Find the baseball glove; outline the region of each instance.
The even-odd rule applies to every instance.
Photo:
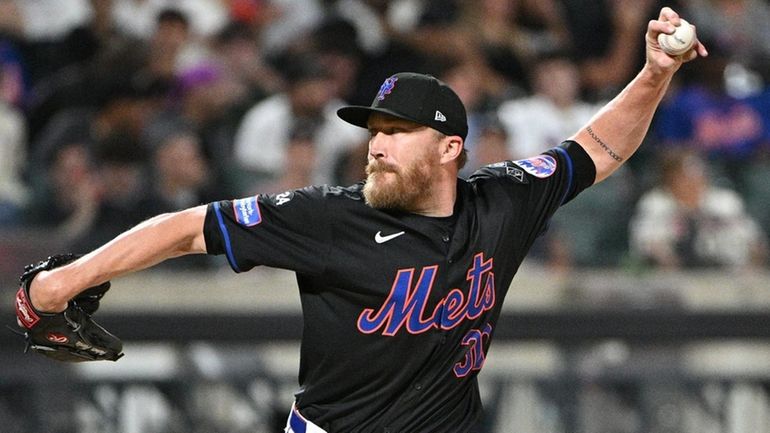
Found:
[[[37,311],[31,304],[29,294],[30,283],[39,272],[56,268],[71,262],[80,257],[72,254],[54,255],[41,262],[26,267],[20,279],[20,287],[17,293],[15,304],[17,320],[27,344],[25,352],[29,349],[59,361],[74,362],[101,360],[117,360],[123,356],[121,340],[96,323],[90,316],[99,308],[99,301],[110,287],[109,281],[87,289],[69,301],[66,309],[59,313],[48,313]]]

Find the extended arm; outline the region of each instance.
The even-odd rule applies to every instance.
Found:
[[[679,57],[673,57],[663,52],[656,39],[660,33],[673,33],[675,25],[680,23],[678,14],[666,6],[661,11],[658,19],[649,22],[646,35],[646,62],[644,67],[625,89],[604,107],[590,120],[588,124],[571,138],[579,143],[591,157],[596,166],[596,183],[602,181],[623,164],[637,149],[647,133],[654,114],[669,85],[674,74],[683,63],[708,54],[706,48],[698,41],[693,50]]]
[[[178,212],[159,215],[148,220],[125,232],[103,246],[67,265],[37,275],[30,288],[30,299],[34,307],[40,311],[62,311],[67,307],[67,301],[85,289],[125,274],[150,267],[167,259],[189,254],[206,252],[203,228],[206,211],[206,206],[199,206]]]

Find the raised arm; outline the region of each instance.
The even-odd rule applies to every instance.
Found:
[[[596,166],[596,183],[604,180],[625,162],[637,149],[647,133],[654,114],[667,89],[674,74],[683,63],[708,54],[706,48],[697,40],[694,48],[681,56],[671,56],[663,52],[657,40],[659,33],[671,34],[680,22],[679,14],[667,7],[663,7],[658,18],[649,22],[646,35],[646,62],[639,74],[612,100],[597,113],[584,128],[579,131],[571,138],[579,143],[591,157]]]
[[[125,232],[103,246],[67,265],[37,275],[32,282],[30,289],[30,300],[35,308],[40,311],[53,312],[64,311],[69,300],[85,289],[125,274],[150,267],[167,259],[193,253],[206,253],[206,247],[203,234],[206,206],[199,206],[179,212],[159,215],[148,220]]]

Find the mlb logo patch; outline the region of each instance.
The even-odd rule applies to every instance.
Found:
[[[247,227],[255,226],[261,222],[261,215],[256,195],[248,198],[233,200],[233,209],[236,221],[240,224]]]
[[[557,165],[556,159],[549,155],[538,155],[538,156],[522,160],[514,161],[514,163],[528,173],[539,178],[546,178],[550,176],[555,172]]]
[[[513,178],[519,182],[520,183],[527,183],[527,180],[525,179],[524,172],[518,168],[513,167],[509,166],[506,166],[506,175]]]

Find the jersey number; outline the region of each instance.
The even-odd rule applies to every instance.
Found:
[[[469,346],[465,354],[464,360],[455,364],[453,370],[457,377],[464,377],[472,371],[476,371],[481,369],[485,361],[484,338],[489,341],[492,330],[492,326],[488,322],[482,330],[472,329],[466,334],[461,343],[464,346]]]

